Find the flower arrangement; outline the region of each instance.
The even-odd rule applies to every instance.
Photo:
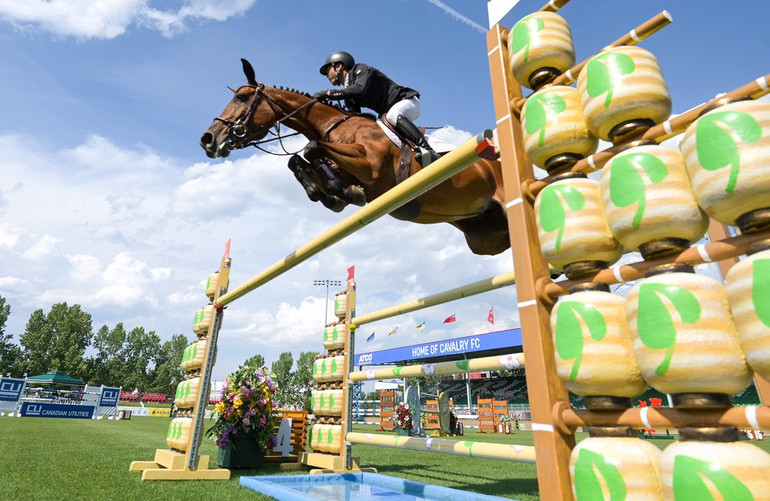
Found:
[[[275,445],[274,428],[276,421],[272,413],[274,395],[276,391],[276,386],[270,377],[266,374],[265,369],[242,366],[226,378],[221,397],[221,401],[215,405],[215,413],[211,419],[216,419],[215,423],[206,431],[206,435],[216,437],[215,442],[220,449],[225,449],[233,435],[246,435],[254,437],[260,449],[264,450]]]
[[[400,403],[395,409],[395,427],[400,429],[411,430],[413,427],[413,421],[412,412],[408,404]]]
[[[510,424],[511,422],[511,418],[508,414],[504,414],[500,416],[499,421],[500,423],[505,424]]]

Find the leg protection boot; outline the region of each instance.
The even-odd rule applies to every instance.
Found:
[[[307,195],[311,201],[318,201],[323,194],[322,190],[310,179],[310,164],[303,159],[298,155],[294,155],[289,159],[288,166],[289,168],[305,190]]]
[[[403,116],[399,115],[395,128],[403,137],[417,146],[417,150],[415,151],[415,155],[420,164],[424,167],[439,158],[438,154],[430,146],[424,136],[414,124]]]

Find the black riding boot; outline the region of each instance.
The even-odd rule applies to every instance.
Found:
[[[409,141],[417,146],[415,155],[420,164],[424,167],[439,158],[438,154],[434,151],[418,128],[410,121],[403,116],[399,115],[395,127],[397,132]]]

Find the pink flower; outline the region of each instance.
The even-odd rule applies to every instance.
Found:
[[[267,420],[265,416],[262,416],[259,420],[260,426],[265,426]]]
[[[249,417],[244,417],[244,419],[242,421],[244,426],[248,426],[250,425],[250,421]]]

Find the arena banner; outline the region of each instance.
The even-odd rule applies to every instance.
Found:
[[[521,347],[522,343],[521,328],[512,329],[451,339],[401,347],[379,351],[356,354],[354,360],[354,365],[358,366],[373,365],[385,365],[403,361],[425,359],[451,355],[459,355],[496,349]]]
[[[101,391],[99,403],[99,407],[117,407],[121,391],[121,387],[110,387],[102,386]]]
[[[92,419],[95,410],[95,406],[85,405],[57,404],[50,403],[24,402],[21,409],[21,417],[28,417],[63,418],[88,419]]]
[[[6,377],[2,377],[0,380],[0,401],[9,402],[17,402],[20,400],[26,381],[25,379],[19,379]]]

